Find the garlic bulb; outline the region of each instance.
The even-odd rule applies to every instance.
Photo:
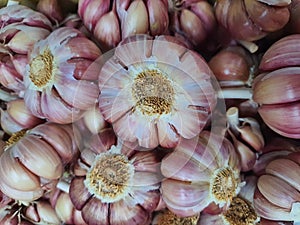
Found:
[[[207,131],[203,131],[199,136],[192,139],[182,139],[178,146],[168,155],[162,159],[161,168],[162,173],[167,179],[163,180],[161,189],[163,199],[169,210],[180,216],[191,216],[200,212],[213,202],[221,207],[230,205],[233,198],[239,193],[240,189],[244,184],[241,180],[239,159],[231,142],[225,138]]]
[[[82,33],[74,28],[66,27],[61,27],[52,32],[48,37],[35,44],[29,56],[29,63],[26,68],[26,72],[24,76],[24,81],[25,89],[24,99],[27,107],[35,116],[46,119],[52,122],[66,124],[77,120],[82,116],[83,112],[96,104],[99,93],[99,89],[95,81],[99,72],[92,67],[88,69],[91,64],[101,55],[100,49]]]
[[[194,137],[199,134],[207,122],[210,115],[216,104],[216,93],[213,84],[213,75],[205,60],[200,55],[193,51],[187,49],[178,42],[176,38],[168,36],[158,36],[154,38],[144,35],[136,35],[123,40],[114,51],[114,55],[105,62],[99,74],[99,86],[101,93],[99,97],[99,108],[106,121],[111,123],[117,135],[121,140],[133,142],[138,142],[140,146],[151,149],[160,145],[164,147],[172,147],[176,146],[181,137],[188,138]],[[162,51],[162,49],[168,49],[168,51]]]
[[[160,195],[159,191],[161,176],[159,172],[159,159],[154,151],[136,151],[130,143],[126,143],[115,145],[116,139],[112,128],[106,128],[99,133],[91,137],[90,145],[83,150],[78,161],[81,170],[77,169],[70,185],[69,192],[71,200],[77,210],[81,211],[83,219],[87,224],[103,224],[146,225],[150,223],[151,218],[151,214],[156,208],[160,199]]]
[[[2,167],[0,171],[0,190],[5,194],[13,199],[25,202],[30,202],[41,197],[47,189],[47,185],[61,177],[64,171],[64,167],[77,155],[78,149],[79,136],[75,128],[70,125],[60,125],[48,122],[37,126],[30,130],[22,130],[13,134],[7,142],[4,151],[0,156],[0,160]]]

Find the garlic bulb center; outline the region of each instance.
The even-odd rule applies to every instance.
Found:
[[[45,87],[53,80],[54,58],[50,50],[46,49],[42,54],[32,59],[30,63],[30,73],[29,77],[31,81],[36,87],[40,89]]]
[[[236,173],[229,167],[224,167],[226,168],[221,168],[215,171],[215,172],[212,179],[210,188],[210,192],[214,200],[217,204],[223,204],[230,203],[233,197],[235,197],[237,193],[239,186],[239,177],[238,173]]]
[[[122,199],[127,196],[133,183],[134,167],[130,162],[126,156],[118,153],[107,152],[105,153],[101,153],[96,157],[94,162],[88,171],[84,183],[88,189],[90,193],[94,195],[104,203],[110,203],[118,201]]]
[[[156,219],[155,225],[183,225],[181,224],[190,225],[196,225],[198,222],[200,216],[198,215],[186,217],[180,217],[175,214],[169,210],[165,210],[156,215],[155,221]]]
[[[160,71],[156,69],[152,69],[150,70],[146,70],[140,73],[135,77],[134,82],[132,88],[132,94],[136,102],[136,108],[140,110],[144,115],[158,115],[167,114],[171,112],[174,100],[175,91],[174,90],[170,80]]]
[[[14,144],[20,140],[26,133],[27,130],[25,129],[23,130],[21,130],[12,134],[10,138],[6,141],[5,145],[5,149],[6,148]]]
[[[223,215],[223,219],[230,225],[255,225],[258,220],[258,216],[256,214],[254,209],[249,202],[239,197],[234,197],[236,198],[233,198],[230,206],[229,207]]]

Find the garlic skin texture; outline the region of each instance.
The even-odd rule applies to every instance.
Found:
[[[19,5],[9,5],[11,6],[4,7],[0,9],[0,24],[1,28],[0,33],[1,48],[0,59],[0,84],[14,92],[21,97],[23,97],[25,88],[23,82],[23,78],[25,70],[25,67],[28,62],[27,56],[34,44],[38,41],[48,36],[52,30],[52,25],[48,18],[43,14],[25,6]]]
[[[288,221],[296,223],[300,223],[300,179],[299,181],[300,173],[300,152],[294,152],[280,158],[276,158],[269,162],[265,168],[264,173],[258,178],[257,187],[254,197],[254,206],[257,214],[266,219],[271,220]]]
[[[244,183],[241,181],[239,159],[231,142],[225,138],[207,131],[202,131],[199,136],[191,139],[183,139],[173,151],[162,159],[161,168],[162,173],[167,179],[162,180],[161,190],[163,199],[168,209],[176,214],[180,216],[192,216],[200,212],[211,203],[215,203],[221,207],[230,205],[231,201],[239,192]]]
[[[75,172],[75,176],[72,180],[70,185],[69,192],[71,200],[77,210],[81,211],[83,219],[87,224],[96,224],[103,225],[110,224],[115,225],[119,224],[130,225],[146,225],[150,224],[151,218],[151,214],[157,206],[160,199],[160,195],[159,191],[161,176],[159,172],[159,159],[153,151],[136,151],[130,143],[125,143],[116,145],[116,138],[111,128],[105,128],[98,134],[91,137],[90,145],[81,151],[81,155],[78,161],[79,168]]]
[[[36,116],[56,123],[65,124],[73,122],[77,120],[82,116],[83,112],[96,104],[99,93],[99,89],[96,83],[98,72],[94,67],[88,68],[101,54],[100,49],[80,31],[69,27],[61,27],[52,32],[47,38],[40,41],[35,44],[29,56],[29,63],[26,68],[26,72],[24,76],[25,93],[24,98],[26,105],[31,112]]]
[[[116,48],[113,56],[108,59],[104,64],[99,75],[99,88],[101,92],[99,99],[99,108],[106,121],[112,124],[117,136],[123,141],[136,142],[142,147],[152,149],[159,145],[169,148],[176,146],[181,138],[192,138],[198,135],[204,127],[207,122],[210,115],[216,104],[216,93],[213,86],[213,74],[204,59],[198,54],[186,48],[178,42],[176,38],[168,36],[158,36],[154,38],[146,35],[136,35],[123,40]],[[168,51],[162,51],[162,49],[168,49]]]
[[[31,202],[43,196],[47,188],[46,184],[50,184],[58,179],[62,176],[64,170],[64,166],[71,162],[78,152],[79,135],[74,126],[68,125],[61,125],[48,122],[37,126],[30,130],[23,130],[13,134],[7,142],[3,152],[0,157],[0,160],[2,168],[0,171],[0,190],[9,197],[18,201],[25,202]]]

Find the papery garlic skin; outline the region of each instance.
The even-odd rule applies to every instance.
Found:
[[[176,214],[182,216],[192,216],[201,211],[211,203],[215,203],[221,207],[230,205],[232,199],[239,193],[240,189],[244,184],[241,180],[240,175],[240,168],[239,159],[232,144],[228,140],[207,131],[202,131],[198,137],[188,140],[182,139],[178,146],[175,148],[173,152],[163,158],[161,165],[162,174],[168,179],[163,180],[161,189],[163,199],[170,210]]]
[[[92,41],[85,37],[83,33],[73,28],[67,27],[63,27],[55,30],[45,39],[35,44],[33,49],[29,56],[30,59],[26,69],[26,73],[24,77],[24,83],[26,88],[24,98],[27,107],[35,116],[46,119],[52,122],[64,124],[73,122],[77,120],[82,116],[83,112],[96,104],[99,93],[99,89],[95,81],[98,73],[92,69],[89,71],[89,66],[101,55],[101,51]]]
[[[160,197],[159,189],[161,176],[159,172],[159,160],[154,152],[146,152],[136,151],[129,143],[119,144],[115,146],[116,138],[111,128],[106,128],[98,134],[93,135],[89,146],[82,151],[78,164],[82,171],[76,170],[76,175],[71,182],[69,192],[71,200],[77,210],[81,211],[83,219],[87,224],[116,224],[145,225],[150,224],[151,214],[155,209],[159,203]]]
[[[299,181],[300,171],[300,161],[299,152],[297,152],[280,158],[274,159],[268,163],[265,169],[265,173],[258,178],[257,187],[254,198],[254,204],[256,212],[263,218],[271,220],[288,221],[296,223],[300,221],[300,185]]]
[[[59,189],[59,183],[58,183],[55,190],[53,190],[50,194],[49,200],[56,213],[57,217],[61,220],[61,222],[65,224],[80,225],[87,225],[83,220],[82,218],[81,211],[76,210],[71,200],[68,192],[69,188],[68,183],[67,186],[67,190],[63,191]]]
[[[111,123],[117,135],[121,140],[133,142],[137,142],[142,147],[151,149],[160,145],[164,147],[172,147],[176,146],[181,137],[188,138],[192,138],[199,134],[208,120],[209,116],[216,104],[216,94],[213,85],[213,76],[211,71],[202,57],[194,52],[189,50],[166,36],[159,36],[154,39],[149,36],[143,35],[137,35],[124,40],[120,44],[115,50],[114,55],[104,64],[99,75],[99,86],[101,93],[99,97],[99,108],[106,121]],[[169,49],[165,51],[161,51],[161,49]]]
[[[0,172],[1,176],[0,187],[1,191],[14,200],[26,202],[30,202],[41,197],[47,189],[47,184],[55,181],[61,177],[64,171],[64,166],[71,162],[76,155],[77,155],[79,138],[75,128],[70,125],[61,125],[50,123],[49,122],[37,126],[30,130],[26,131],[22,130],[17,133],[13,134],[6,144],[5,150],[0,157],[2,168]]]

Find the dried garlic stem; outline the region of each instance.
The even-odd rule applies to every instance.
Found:
[[[225,88],[221,89],[218,93],[218,97],[220,98],[229,99],[252,99],[252,94],[253,96],[252,90],[251,88],[241,87],[239,88]]]

